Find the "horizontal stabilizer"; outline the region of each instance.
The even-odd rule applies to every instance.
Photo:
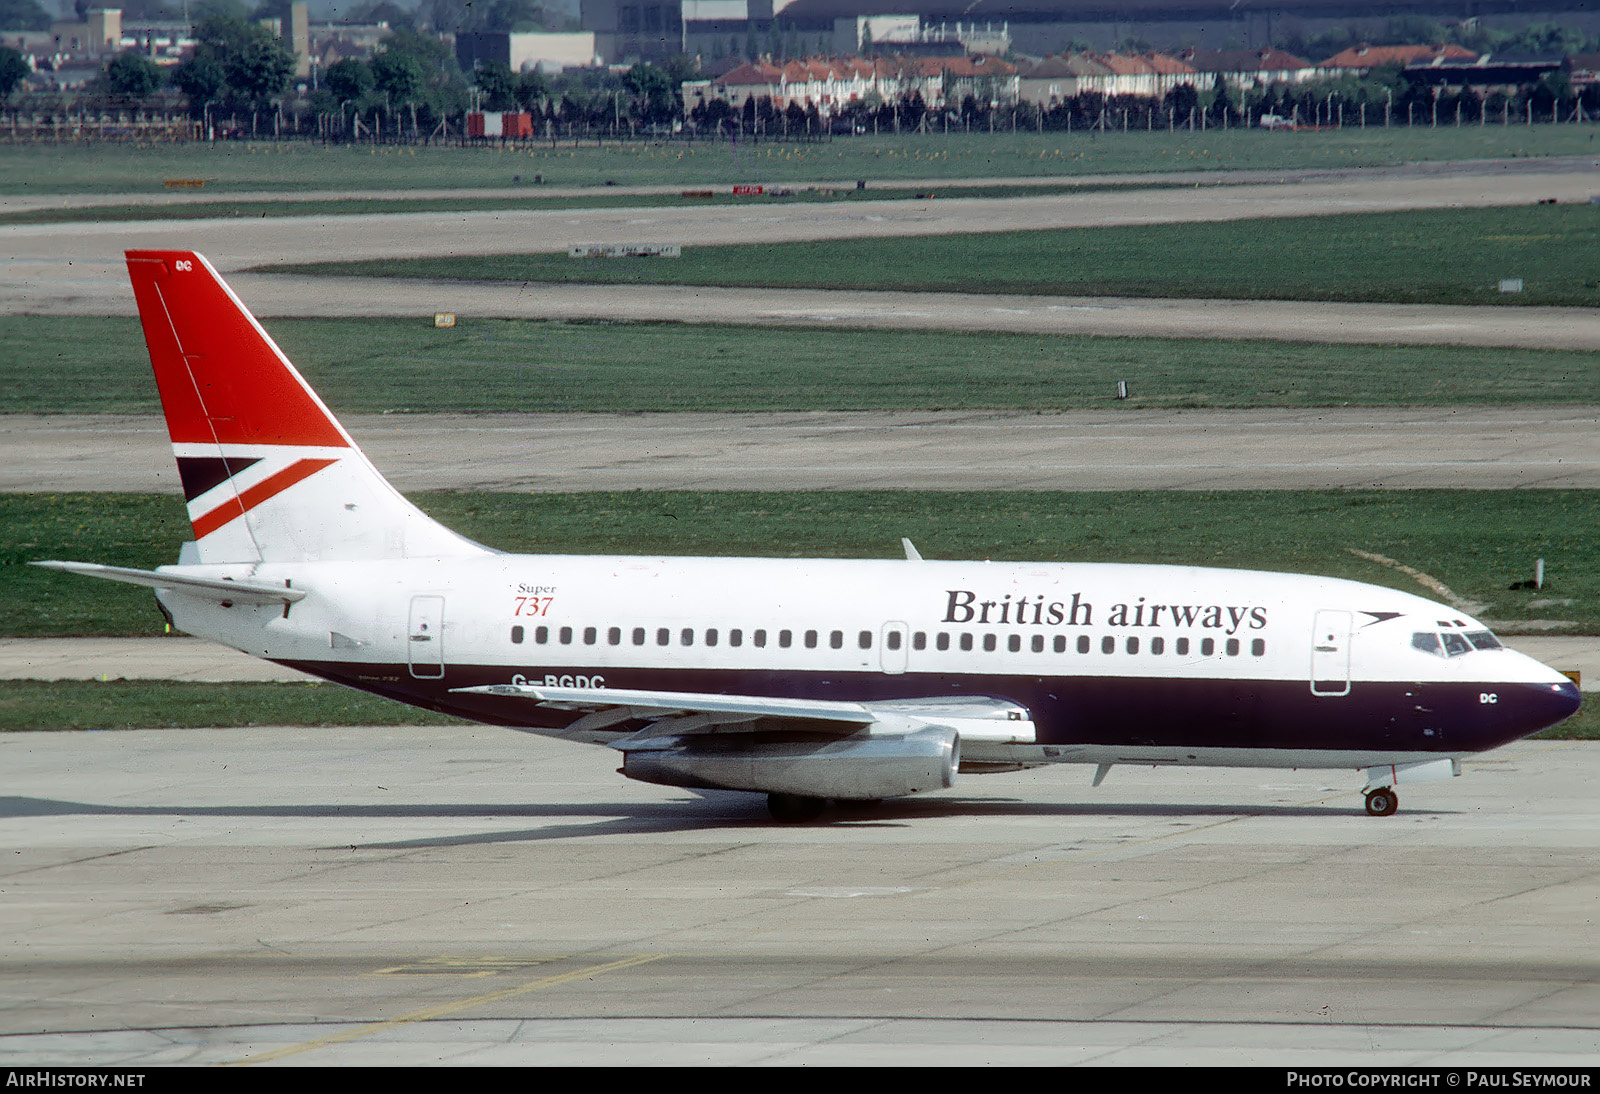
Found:
[[[80,562],[50,560],[34,562],[30,565],[164,590],[171,590],[215,600],[241,604],[294,603],[307,596],[304,590],[255,582],[186,576],[166,571],[151,571]]]

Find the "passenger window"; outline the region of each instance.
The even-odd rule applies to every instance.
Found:
[[[914,632],[912,640],[912,647],[914,650],[921,651],[926,649],[926,632]]]
[[[1013,653],[1020,652],[1021,646],[1021,640],[1020,636],[1013,634],[1008,637],[1007,646],[1008,651]]]
[[[645,644],[646,640],[646,629],[641,627],[635,627],[632,633],[632,644],[636,646],[641,646]]]
[[[858,639],[859,648],[865,650],[870,649],[872,645],[872,631],[863,630],[859,632]],[[897,644],[895,648],[898,648],[898,634],[896,634],[896,640]]]
[[[840,649],[843,645],[843,635],[842,631],[835,630],[830,632],[829,643],[830,648],[835,649]]]
[[[1161,655],[1164,651],[1164,639],[1160,637],[1155,637],[1151,639],[1150,648],[1151,655]]]
[[[1227,656],[1238,656],[1240,649],[1240,641],[1234,638],[1226,639],[1225,649]]]
[[[818,632],[814,630],[807,630],[804,635],[804,644],[806,649],[813,649],[817,647],[818,641]]]
[[[1114,653],[1115,647],[1115,639],[1111,636],[1103,636],[1101,644],[1101,653],[1108,654]]]
[[[901,636],[899,632],[891,630],[885,635],[886,647],[892,651],[898,651],[901,647]],[[863,631],[863,636],[867,633]]]
[[[1125,645],[1126,653],[1132,655],[1139,653],[1140,643],[1138,637],[1128,637]]]
[[[521,644],[524,639],[524,628],[520,625],[511,627],[511,642],[514,644]]]
[[[597,639],[597,629],[594,627],[586,627],[583,632],[583,642],[587,645],[594,645]]]
[[[1190,646],[1190,640],[1186,637],[1182,637],[1175,640],[1175,651],[1177,655],[1185,656],[1189,654]]]
[[[692,628],[683,628],[680,633],[680,644],[686,647],[692,646],[694,642],[694,632]]]
[[[1031,643],[1032,652],[1037,653],[1043,652],[1044,648],[1044,636],[1035,634],[1032,638]]]
[[[1091,641],[1088,635],[1080,635],[1077,642],[1077,651],[1081,654],[1089,654],[1091,647]]]
[[[659,628],[657,632],[657,644],[660,646],[667,646],[670,642],[670,630],[667,628]]]
[[[547,644],[549,635],[549,629],[544,626],[540,626],[535,629],[534,637],[537,644]]]
[[[1067,643],[1065,635],[1055,635],[1053,642],[1053,649],[1055,653],[1060,654],[1065,652],[1067,648]]]
[[[755,646],[759,648],[765,648],[767,637],[767,632],[763,629],[758,629],[753,632],[752,639]]]
[[[950,643],[950,639],[948,633],[944,632],[940,632],[937,636],[936,641],[936,648],[941,651],[945,651],[949,649]]]
[[[573,636],[573,629],[569,626],[564,626],[558,631],[559,642],[564,645],[571,644]]]
[[[973,648],[973,636],[969,633],[965,632],[960,635],[960,649],[963,651],[971,651]]]
[[[792,645],[792,632],[788,630],[780,630],[779,635],[779,647],[787,649]]]
[[[1263,639],[1257,638],[1252,641],[1251,652],[1253,656],[1259,657],[1264,655],[1265,651],[1265,643]]]
[[[718,630],[712,627],[705,632],[704,644],[708,646],[716,646],[718,642]]]
[[[743,636],[741,629],[731,629],[728,635],[729,645],[735,647],[741,647]]]
[[[1206,638],[1201,641],[1200,652],[1202,656],[1212,656],[1215,650],[1215,641],[1210,638]]]
[[[983,649],[988,652],[992,652],[996,649],[997,641],[996,637],[993,633],[988,633],[983,636]]]
[[[617,627],[612,627],[608,629],[607,639],[609,644],[614,646],[621,644],[621,629]]]

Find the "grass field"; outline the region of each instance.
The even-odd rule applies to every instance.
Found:
[[[56,681],[0,680],[0,732],[38,730],[106,730],[140,728],[191,728],[266,725],[322,726],[459,724],[461,720],[406,706],[337,685],[305,683],[192,683],[168,681]]]
[[[1449,209],[1056,230],[684,248],[682,258],[666,260],[571,259],[559,253],[300,264],[273,269],[310,273],[497,281],[728,286],[1445,304],[1600,305],[1600,206],[1585,204]],[[1503,278],[1522,278],[1523,292],[1512,294],[1497,291]]]
[[[416,321],[340,319],[272,320],[266,326],[337,414],[402,411],[562,411],[581,412],[923,409],[1015,409],[1564,403],[1600,402],[1600,359],[1592,353],[1449,346],[1385,346],[1256,341],[1071,337],[975,332],[895,331],[644,323],[626,324],[462,319],[454,329],[440,330],[420,318]],[[0,317],[0,413],[157,413],[159,408],[140,327],[133,318]],[[1116,380],[1130,379],[1132,399],[1114,399]]]
[[[927,558],[1182,563],[1326,574],[1430,594],[1411,577],[1351,554],[1351,548],[1386,556],[1435,577],[1461,596],[1488,604],[1479,614],[1511,633],[1537,620],[1565,620],[1556,630],[1600,634],[1600,499],[1588,491],[1439,491],[995,493],[885,491],[766,493],[421,494],[414,500],[443,523],[482,543],[520,552],[805,557],[900,557],[899,537],[910,536]],[[175,561],[180,543],[191,535],[180,498],[153,495],[0,495],[0,636],[159,635],[165,626],[147,590],[27,567],[29,560],[64,558],[146,568]],[[1536,557],[1546,559],[1546,588],[1540,592],[1509,587],[1529,577]]]
[[[0,732],[266,726],[446,725],[462,721],[330,684],[237,683],[227,684],[156,681],[14,681],[0,681]],[[1538,735],[1538,739],[1600,739],[1600,703],[1586,701],[1578,713],[1560,726]]]
[[[264,142],[144,146],[110,144],[8,145],[0,156],[0,193],[159,193],[166,178],[204,178],[207,193],[254,190],[283,192],[503,187],[532,184],[536,174],[548,185],[658,184],[681,185],[744,182],[831,182],[1059,176],[1186,170],[1341,168],[1426,161],[1581,155],[1595,152],[1594,126],[1540,125],[1534,126],[1343,130],[1291,133],[1239,130],[1199,133],[1000,133],[859,136],[810,145],[699,144],[691,146],[639,143],[530,149],[472,148],[364,148]]]

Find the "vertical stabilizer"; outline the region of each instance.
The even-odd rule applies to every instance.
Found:
[[[202,255],[179,251],[130,251],[125,255],[202,563],[264,562],[464,556],[485,551],[443,527],[410,504],[377,472],[311,388]]]

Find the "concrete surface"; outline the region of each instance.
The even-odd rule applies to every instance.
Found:
[[[435,489],[534,491],[665,489],[714,490],[891,489],[1039,490],[1597,487],[1600,483],[1600,406],[1401,408],[1325,408],[1278,410],[1093,411],[1052,414],[993,412],[906,412],[902,413],[351,415],[340,418],[378,468],[403,491]],[[180,490],[163,422],[158,417],[0,415],[0,492]]]
[[[1586,202],[1595,185],[1592,165],[1563,162],[1559,169],[1525,173],[1494,164],[1459,165],[1456,174],[1354,173],[1296,181],[1185,189],[1127,190],[1011,197],[786,205],[547,210],[0,226],[0,314],[134,314],[121,252],[139,247],[181,247],[202,251],[226,274],[262,264],[338,259],[557,251],[581,242],[735,243],[921,235],[1479,205],[1522,204],[1548,199]],[[1105,333],[1190,332],[1198,336],[1285,337],[1309,321],[1314,337],[1371,340],[1476,341],[1480,344],[1593,345],[1593,317],[1545,309],[1550,314],[1515,316],[1516,309],[1489,308],[1476,320],[1467,309],[1356,312],[1307,306],[1220,308],[1213,305],[1112,302],[1106,308],[1068,299],[1023,301],[1019,317],[1006,317],[1007,303],[991,296],[958,308],[950,301],[916,303],[886,296],[853,301],[854,294],[770,297],[736,291],[671,294],[586,290],[582,306],[551,293],[552,303],[535,305],[512,293],[476,288],[469,294],[438,285],[415,288],[362,280],[308,288],[296,279],[237,278],[234,286],[259,314],[422,314],[441,309],[473,314],[547,314],[549,309],[659,315],[698,295],[705,301],[688,319],[761,317],[786,322],[906,322],[893,312],[928,310],[914,322]]]
[[[1397,816],[1365,817],[1356,773],[1117,769],[1096,789],[1086,768],[962,779],[954,789],[794,828],[769,824],[754,796],[692,793],[622,781],[608,752],[490,728],[323,730],[264,729],[8,735],[1,739],[0,1064],[17,1065],[568,1063],[919,1064],[1017,1063],[1593,1067],[1600,1059],[1600,973],[1590,920],[1600,894],[1600,744],[1525,742],[1468,764],[1464,778],[1403,788]]]

